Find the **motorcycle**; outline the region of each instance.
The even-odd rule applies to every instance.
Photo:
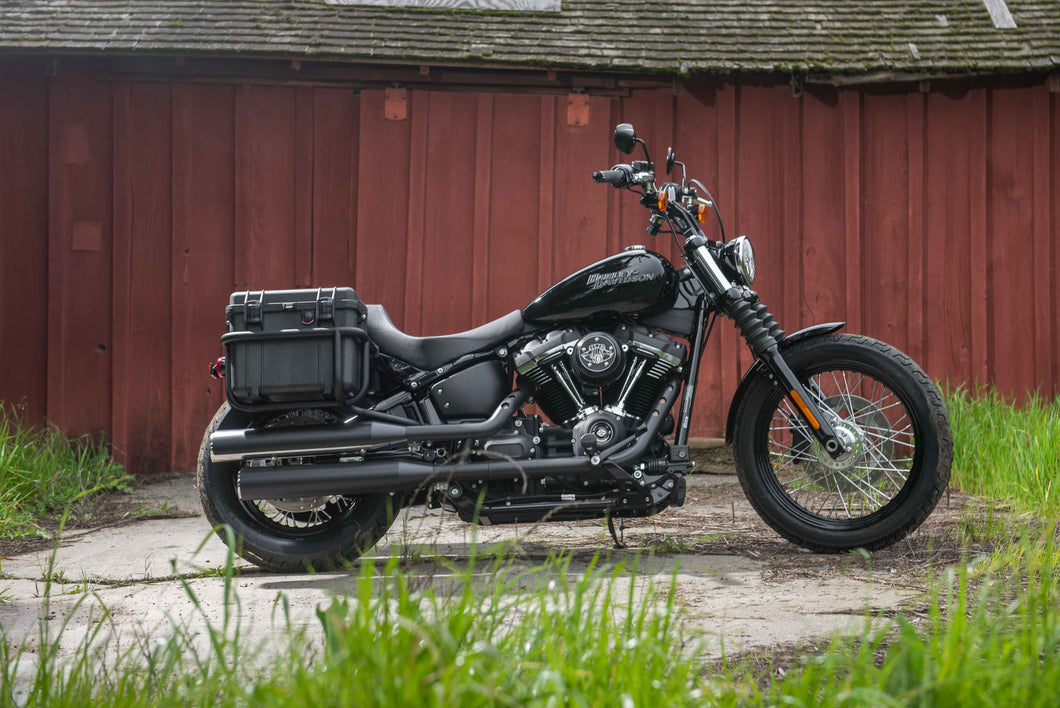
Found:
[[[605,519],[617,545],[614,519],[650,516],[685,501],[686,478],[693,468],[688,445],[697,380],[705,345],[719,316],[730,318],[755,357],[731,401],[726,428],[743,491],[760,516],[780,535],[815,552],[886,548],[917,528],[935,507],[949,480],[953,446],[947,412],[937,387],[918,365],[894,347],[864,336],[842,333],[843,322],[822,323],[786,335],[751,288],[756,276],[753,248],[745,236],[726,240],[721,216],[708,190],[668,150],[666,175],[681,167],[681,180],[657,185],[647,145],[627,123],[614,129],[615,145],[628,156],[640,145],[644,158],[593,173],[593,180],[635,193],[648,213],[647,233],[673,236],[685,261],[678,269],[657,253],[635,245],[586,267],[556,283],[523,308],[473,330],[447,336],[413,337],[396,328],[382,305],[365,305],[351,287],[233,293],[226,311],[225,355],[210,366],[212,374],[225,380],[226,399],[206,431],[199,456],[198,485],[206,516],[226,541],[225,524],[233,530],[240,556],[266,569],[286,572],[342,566],[378,542],[403,506],[425,503],[457,514],[465,522],[489,524]],[[721,240],[707,239],[702,226],[713,213]]]

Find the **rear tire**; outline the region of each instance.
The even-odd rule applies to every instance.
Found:
[[[925,372],[903,353],[882,342],[858,335],[834,334],[799,342],[782,352],[786,363],[814,396],[838,417],[833,426],[850,441],[848,458],[833,460],[822,450],[782,390],[772,384],[765,372],[752,382],[737,407],[733,449],[739,479],[747,497],[760,516],[784,538],[817,552],[835,553],[861,547],[872,551],[892,545],[919,526],[930,515],[948,484],[952,459],[952,434],[941,394]]]
[[[232,409],[224,402],[207,428],[200,448],[197,481],[204,513],[223,541],[227,543],[226,525],[232,528],[236,539],[235,552],[244,559],[267,570],[279,572],[296,572],[331,569],[346,566],[379,541],[393,522],[394,515],[401,507],[401,499],[387,493],[354,497],[332,497],[303,504],[308,510],[299,510],[299,500],[276,500],[285,510],[266,503],[240,501],[236,491],[236,478],[240,462],[215,462],[210,459],[209,435],[217,430],[285,424],[275,416],[254,416]]]

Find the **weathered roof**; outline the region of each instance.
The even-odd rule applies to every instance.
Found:
[[[937,3],[906,0],[675,0],[663,3],[632,0],[563,0],[561,12],[478,11],[337,4],[332,0],[0,0],[0,49],[90,53],[275,56],[351,61],[493,65],[528,65],[627,72],[712,73],[807,71],[841,73],[899,72],[918,73],[992,73],[1031,70],[1048,71],[1060,66],[1060,4],[1055,0],[1006,0],[1016,28],[998,29],[987,5],[1006,7],[1004,0],[945,0]]]

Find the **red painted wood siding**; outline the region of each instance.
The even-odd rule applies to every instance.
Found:
[[[590,171],[620,161],[610,139],[613,124],[632,120],[661,160],[669,143],[717,196],[730,236],[747,233],[757,246],[761,295],[787,330],[837,318],[910,352],[936,379],[993,383],[1008,393],[1060,393],[1060,212],[1060,95],[1045,88],[976,88],[958,93],[812,89],[796,100],[789,87],[725,83],[636,91],[626,98],[590,98],[588,126],[570,125],[565,97],[410,91],[406,120],[387,120],[382,92],[315,87],[98,81],[72,63],[48,79],[37,62],[2,59],[0,63],[0,398],[25,404],[30,419],[47,418],[72,433],[105,433],[139,474],[192,467],[203,428],[224,395],[205,369],[218,352],[226,296],[234,288],[352,284],[367,301],[384,303],[397,323],[412,334],[438,334],[468,328],[522,306],[557,278],[628,244],[643,243],[676,258],[672,243],[644,235],[645,214],[632,197],[590,182]],[[707,352],[699,391],[695,435],[719,435],[733,390],[751,358],[731,325],[721,321]]]

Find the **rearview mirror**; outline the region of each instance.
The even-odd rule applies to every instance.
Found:
[[[623,123],[616,126],[614,133],[614,141],[616,146],[619,151],[625,154],[632,154],[637,140],[635,131],[632,125],[628,123]]]
[[[671,146],[667,152],[666,163],[665,170],[667,175],[671,174],[675,163],[675,154]]]

